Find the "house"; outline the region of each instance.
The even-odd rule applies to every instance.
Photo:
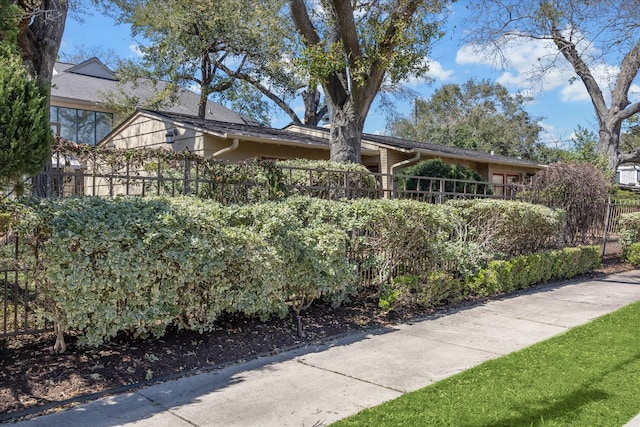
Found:
[[[50,103],[51,124],[55,134],[71,141],[93,145],[99,142],[120,147],[146,147],[170,149],[179,151],[187,149],[207,157],[230,161],[238,161],[256,157],[268,159],[329,159],[329,129],[296,124],[278,130],[263,126],[251,119],[208,100],[206,119],[195,118],[200,96],[186,89],[180,92],[177,101],[164,112],[140,110],[128,117],[121,117],[104,102],[108,94],[126,93],[127,97],[144,103],[165,87],[166,82],[153,83],[149,80],[141,79],[135,83],[120,83],[115,74],[96,57],[78,64],[55,63]],[[446,162],[459,164],[475,170],[486,180],[498,186],[521,181],[544,167],[534,162],[458,148],[365,133],[362,139],[362,162],[369,170],[382,174],[384,188],[391,188],[393,175],[405,167],[422,160],[440,158]]]
[[[95,57],[76,65],[58,62],[54,66],[50,102],[50,119],[53,133],[73,142],[94,145],[106,136],[121,119],[113,108],[109,107],[105,101],[111,94],[121,97],[124,92],[129,100],[137,100],[140,106],[167,87],[167,83],[161,81],[156,84],[147,79],[140,79],[134,83],[121,83],[114,72]],[[208,100],[206,118],[225,122],[259,124],[253,120]],[[192,91],[181,90],[175,103],[166,107],[168,111],[185,114],[197,114],[200,96]]]
[[[228,161],[239,161],[251,158],[274,159],[287,159],[302,158],[314,160],[329,159],[329,129],[300,125],[290,125],[282,129],[277,129],[245,123],[234,123],[198,118],[180,113],[138,110],[110,132],[99,144],[117,148],[153,148],[198,153],[205,157]],[[383,190],[393,189],[393,177],[404,168],[421,160],[440,158],[446,162],[463,165],[476,171],[487,181],[496,184],[495,194],[499,195],[506,184],[518,182],[546,167],[530,161],[458,148],[405,140],[392,137],[369,134],[364,134],[362,138],[361,161],[368,169],[381,175]]]
[[[630,164],[624,164],[617,167],[615,182],[623,186],[630,186],[634,187],[640,185],[640,165]]]

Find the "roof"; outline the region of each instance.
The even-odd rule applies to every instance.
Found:
[[[545,166],[536,162],[518,158],[488,153],[456,147],[409,140],[395,137],[373,134],[363,133],[362,138],[362,143],[371,143],[375,145],[382,146],[410,153],[420,153],[435,156],[442,156],[448,158],[455,158],[463,160],[483,161],[489,163],[493,163],[527,167],[541,168]],[[307,128],[316,133],[320,132],[326,135],[325,138],[329,138],[330,129],[297,124],[291,124],[283,128],[295,131],[296,127]]]
[[[192,115],[183,114],[172,112],[164,112],[140,109],[122,123],[103,139],[103,141],[110,139],[112,135],[118,132],[129,124],[136,117],[141,114],[162,120],[168,120],[186,127],[190,127],[218,137],[227,139],[238,138],[245,140],[259,142],[265,142],[286,145],[304,146],[327,149],[330,147],[327,139],[293,132],[287,130],[271,128],[266,126],[242,123],[235,123],[206,119],[201,119]]]
[[[97,58],[92,58],[77,65],[57,62],[54,67],[51,94],[52,99],[66,100],[93,105],[103,105],[105,95],[109,93],[118,93],[122,90],[129,96],[136,97],[143,102],[167,87],[168,82],[162,81],[155,83],[148,79],[139,79],[134,83],[120,83],[116,75]],[[258,124],[255,120],[233,111],[221,105],[208,100],[206,118],[214,120],[236,123],[247,123]],[[172,105],[167,107],[167,111],[186,114],[193,114],[197,112],[200,99],[200,95],[183,88],[178,94],[178,100]]]
[[[495,163],[517,165],[528,167],[538,167],[543,166],[536,162],[513,157],[494,154],[478,151],[443,145],[407,140],[394,137],[370,134],[365,134],[362,139],[368,141],[394,148],[399,148],[411,152],[418,152],[427,154],[444,155],[450,158],[481,160],[490,163]]]

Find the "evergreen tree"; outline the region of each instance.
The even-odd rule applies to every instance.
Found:
[[[15,37],[16,32],[10,28],[16,24],[15,15],[11,12],[13,7],[4,0],[0,0],[0,61],[0,186],[13,186],[19,191],[24,175],[33,175],[40,171],[50,154],[50,148],[53,139],[49,124],[47,111],[48,105],[46,93],[36,81],[30,77],[17,51]]]

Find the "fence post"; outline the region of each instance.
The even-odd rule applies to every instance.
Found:
[[[190,173],[191,161],[187,159],[186,159],[184,163],[184,186],[183,191],[184,189],[184,195],[186,196],[190,195],[191,191],[190,190]]]
[[[602,247],[601,256],[604,257],[606,250],[608,235],[609,224],[611,212],[611,206],[612,202],[611,197],[609,194],[608,200],[604,221],[603,240]]]

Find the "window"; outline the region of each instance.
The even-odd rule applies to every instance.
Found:
[[[499,196],[503,196],[504,194],[505,175],[503,174],[494,173],[492,176],[492,184],[494,184],[493,191],[494,195]]]
[[[509,184],[515,184],[520,182],[520,174],[498,173],[493,173],[492,178],[492,184],[494,184],[493,191],[494,195],[504,197],[506,193],[507,195],[512,196]]]
[[[107,135],[112,130],[113,122],[113,113],[98,112],[62,107],[50,106],[50,121],[57,134],[66,139],[79,143],[94,145]]]

